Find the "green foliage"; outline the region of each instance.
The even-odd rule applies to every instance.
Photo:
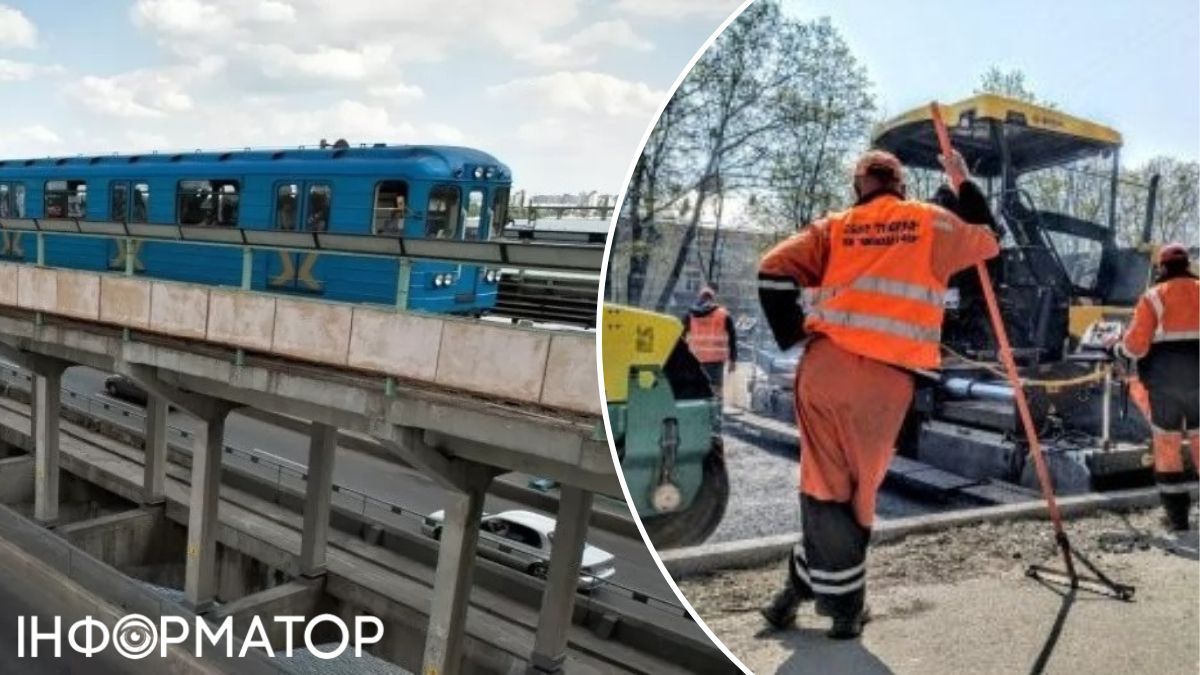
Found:
[[[723,32],[686,77],[653,130],[636,166],[617,227],[616,241],[638,242],[657,235],[664,244],[675,234],[660,232],[663,218],[677,218],[678,248],[668,249],[669,264],[660,264],[658,251],[635,246],[626,249],[636,257],[614,263],[614,272],[623,275],[623,288],[609,288],[609,296],[664,310],[687,262],[698,261],[706,282],[720,283],[716,252],[720,236],[709,237],[705,251],[695,249],[698,223],[720,217],[728,197],[755,198],[748,209],[752,216],[789,231],[844,200],[846,194],[848,157],[865,144],[875,106],[865,71],[828,19],[804,23],[783,15],[776,0],[761,0],[751,5]]]

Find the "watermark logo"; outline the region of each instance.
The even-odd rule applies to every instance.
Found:
[[[18,616],[18,658],[35,658],[48,656],[46,646],[56,659],[62,656],[64,638],[68,647],[75,652],[89,658],[110,649],[126,659],[139,660],[156,653],[165,658],[172,645],[190,646],[195,657],[202,657],[206,648],[233,658],[236,643],[241,642],[236,656],[245,657],[250,649],[259,648],[272,658],[277,654],[268,637],[267,629],[262,618],[256,615],[239,635],[230,616],[215,625],[197,616],[192,623],[180,616],[164,615],[156,622],[140,613],[123,616],[113,627],[90,615],[65,627],[60,616],[54,616],[51,621],[34,616]],[[332,614],[322,614],[306,620],[305,616],[285,615],[270,618],[275,624],[284,624],[285,646],[278,654],[290,658],[296,648],[295,635],[302,635],[304,648],[319,659],[328,660],[338,658],[352,646],[355,657],[362,657],[363,646],[381,642],[384,632],[382,621],[374,616],[355,616],[352,629],[339,617]],[[318,636],[334,636],[331,648],[329,640],[314,641]]]

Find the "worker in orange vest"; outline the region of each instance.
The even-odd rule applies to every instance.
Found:
[[[1176,530],[1189,530],[1190,488],[1185,469],[1182,445],[1186,434],[1194,468],[1200,466],[1200,280],[1191,272],[1188,250],[1176,242],[1160,249],[1157,282],[1140,298],[1127,331],[1114,347],[1119,354],[1137,360],[1138,378],[1148,392],[1155,478],[1168,522]]]
[[[795,402],[801,441],[800,484],[802,535],[792,554],[787,586],[761,612],[778,629],[793,623],[801,600],[815,599],[817,612],[832,618],[831,639],[857,638],[869,616],[865,602],[865,560],[877,497],[914,391],[914,372],[939,368],[944,295],[950,275],[998,254],[997,239],[989,227],[969,224],[941,206],[906,199],[902,165],[893,154],[870,150],[856,163],[853,180],[857,201],[851,209],[826,216],[770,250],[759,264],[760,299],[776,337],[788,330],[779,317],[793,316],[795,337],[806,333],[808,340],[796,375]],[[961,202],[985,203],[977,185],[968,181],[959,190]],[[954,163],[965,175],[966,163],[957,152],[942,164]],[[797,307],[797,297],[803,299],[804,316]]]
[[[736,370],[737,343],[735,325],[729,312],[716,301],[714,289],[705,285],[699,292],[695,303],[684,318],[684,336],[691,352],[700,363],[713,388],[715,398],[723,401],[723,385],[726,366],[731,373]]]

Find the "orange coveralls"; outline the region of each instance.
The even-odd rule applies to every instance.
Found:
[[[865,555],[878,492],[895,451],[895,443],[913,394],[912,369],[940,366],[941,296],[951,275],[999,253],[994,235],[985,227],[967,224],[943,208],[882,193],[810,226],[770,250],[759,264],[760,283],[790,279],[806,291],[808,302],[805,325],[810,338],[796,375],[795,404],[801,439],[800,483],[803,536],[793,555],[793,581],[798,581],[803,594],[815,594],[819,609],[841,615],[860,610],[865,592]]]
[[[1186,433],[1194,467],[1200,467],[1200,357],[1200,281],[1190,276],[1179,276],[1157,284],[1148,290],[1137,303],[1128,329],[1119,350],[1138,361],[1139,381],[1144,384],[1148,395],[1149,419],[1152,431],[1155,476],[1163,503],[1170,517],[1182,527],[1186,525],[1190,502],[1183,458],[1182,444]]]

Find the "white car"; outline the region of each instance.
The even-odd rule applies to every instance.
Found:
[[[556,522],[553,518],[529,511],[513,510],[494,514],[484,514],[481,521],[478,553],[501,564],[520,570],[539,578],[546,578]],[[589,592],[615,574],[614,557],[610,553],[585,543],[578,586],[579,590]],[[428,514],[422,524],[422,534],[435,539],[440,539],[444,518],[444,510]]]

